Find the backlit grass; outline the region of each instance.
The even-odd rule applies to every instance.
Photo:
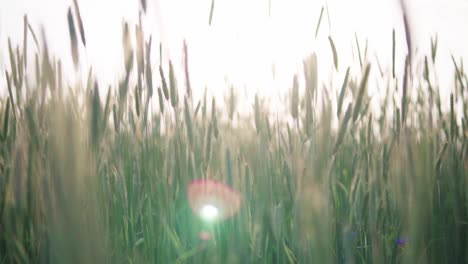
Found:
[[[185,76],[176,76],[170,58],[153,69],[150,59],[151,39],[144,39],[141,27],[137,25],[134,48],[130,43],[129,25],[124,26],[123,52],[125,73],[117,86],[101,90],[91,69],[86,80],[68,84],[64,79],[60,61],[49,57],[46,42],[39,43],[32,27],[25,16],[23,47],[13,47],[9,41],[10,61],[6,73],[7,94],[1,98],[0,165],[0,263],[432,263],[468,263],[468,257],[468,152],[468,79],[461,64],[454,58],[455,73],[450,102],[441,102],[438,84],[432,70],[436,62],[437,39],[431,41],[431,53],[421,62],[396,62],[393,49],[392,71],[382,73],[359,51],[360,68],[350,72],[350,67],[338,63],[338,54],[331,36],[328,40],[333,51],[334,69],[342,81],[338,88],[326,87],[319,97],[317,80],[319,66],[315,54],[304,60],[304,71],[291,80],[290,112],[278,118],[263,107],[261,98],[255,97],[252,117],[234,124],[237,96],[233,88],[226,106],[207,95],[199,100],[192,98],[188,65],[184,69]],[[187,197],[187,189],[191,181],[203,178],[213,179],[226,183],[242,195],[241,211],[229,219],[207,223],[191,211]],[[77,64],[79,53],[86,43],[76,0],[74,11],[68,10],[72,60]],[[378,88],[387,94],[376,113],[371,109],[367,86],[376,84],[375,78],[388,85]],[[25,57],[29,35],[40,49],[34,59]],[[395,74],[395,64],[406,66],[405,77]],[[305,92],[298,90],[298,78],[304,78]],[[442,111],[442,104],[450,104],[450,112]],[[332,127],[332,118],[338,118],[338,129]],[[159,108],[151,109],[153,100]],[[213,17],[213,3],[209,20]]]

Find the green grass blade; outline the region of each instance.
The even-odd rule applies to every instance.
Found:
[[[341,89],[339,97],[337,103],[337,117],[340,117],[341,112],[342,108],[342,106],[346,89],[348,82],[349,75],[350,69],[350,67],[348,67],[346,72],[345,76]]]
[[[68,24],[70,37],[71,46],[71,50],[73,61],[75,68],[76,69],[77,69],[79,61],[78,60],[78,45],[76,32],[74,20],[72,13],[70,8],[69,7],[67,16],[68,20]]]
[[[357,35],[355,32],[355,40],[357,48],[358,53],[359,61],[361,68],[363,67],[363,63],[362,61],[360,47]]]
[[[215,0],[212,0],[211,3],[209,18],[209,26],[211,26],[212,22],[213,15],[214,11],[214,8]]]
[[[320,27],[321,22],[324,10],[324,7],[322,7],[320,12],[319,19],[317,23],[315,34],[315,39],[317,39],[318,34]]]
[[[334,43],[331,37],[331,36],[328,37],[330,45],[330,46],[332,50],[333,56],[334,65],[336,70],[338,71],[338,57],[336,48]]]
[[[82,20],[79,7],[77,0],[73,0],[74,5],[74,9],[76,17],[77,17],[78,27],[80,34],[83,45],[84,46],[86,46],[86,41],[84,29]]]
[[[357,119],[360,113],[361,107],[362,107],[362,103],[366,89],[368,79],[370,70],[370,65],[369,63],[366,67],[365,71],[360,84],[359,89],[358,95],[354,106],[353,119],[353,123],[356,122]]]

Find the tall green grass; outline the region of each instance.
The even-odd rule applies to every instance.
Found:
[[[468,186],[467,182],[468,146],[467,75],[454,59],[456,68],[450,112],[442,112],[439,87],[433,75],[438,40],[431,40],[431,60],[424,59],[423,71],[414,70],[411,78],[404,77],[407,91],[401,101],[396,87],[403,82],[402,76],[395,76],[395,55],[391,71],[379,76],[359,50],[360,74],[338,71],[338,54],[330,36],[336,70],[343,80],[336,98],[318,96],[317,73],[319,68],[315,54],[304,60],[304,75],[296,75],[292,81],[291,118],[273,119],[262,106],[261,99],[256,96],[252,118],[236,126],[232,124],[236,93],[231,89],[228,111],[212,98],[206,96],[196,103],[191,96],[188,65],[184,65],[185,83],[175,75],[172,62],[163,60],[156,70],[150,63],[151,39],[144,41],[140,26],[136,27],[136,48],[131,47],[129,25],[124,25],[125,74],[117,87],[110,87],[104,98],[91,69],[87,80],[73,84],[63,83],[61,63],[49,57],[45,41],[35,57],[35,76],[30,76],[26,62],[27,37],[30,33],[38,44],[33,30],[26,17],[23,49],[9,45],[10,66],[6,73],[8,95],[1,98],[0,167],[0,263],[468,263]],[[200,178],[216,179],[228,183],[244,195],[241,210],[233,219],[207,226],[190,211],[185,191],[192,180]],[[380,105],[381,116],[371,112],[367,88],[376,77],[384,80],[387,97]],[[78,52],[85,46],[84,31],[79,21],[78,29],[83,46],[78,41],[75,22],[81,20],[75,0],[75,13],[68,12],[73,59],[79,60]],[[212,241],[202,241],[197,234],[207,228],[214,231]],[[298,78],[305,78],[305,93],[300,95]],[[339,129],[332,129],[332,115],[339,119]],[[158,101],[159,110],[151,111],[152,100]],[[185,64],[189,54],[185,45]]]

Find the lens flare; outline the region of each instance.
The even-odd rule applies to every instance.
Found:
[[[240,193],[234,190],[226,184],[214,180],[205,179],[195,180],[188,186],[187,195],[188,201],[193,213],[197,215],[206,222],[221,221],[234,216],[240,209],[242,197]]]
[[[201,218],[207,221],[215,221],[217,218],[219,214],[219,210],[214,206],[210,204],[206,204],[208,205],[205,205],[201,208],[200,213]]]

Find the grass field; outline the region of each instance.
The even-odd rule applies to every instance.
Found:
[[[361,68],[346,71],[341,67],[339,87],[319,87],[317,81],[318,67],[316,57],[312,55],[304,60],[304,71],[292,79],[287,117],[275,118],[276,114],[267,112],[260,98],[256,98],[252,116],[246,120],[236,120],[235,92],[226,104],[207,96],[198,100],[192,98],[187,66],[184,76],[175,76],[172,63],[166,59],[155,69],[150,60],[151,44],[137,27],[135,47],[131,47],[128,27],[124,27],[125,74],[119,84],[103,95],[91,70],[86,80],[66,84],[60,61],[49,57],[46,42],[39,44],[36,33],[25,17],[25,42],[17,48],[11,45],[6,75],[8,93],[0,99],[0,263],[468,263],[468,78],[461,63],[454,58],[454,81],[449,102],[441,102],[440,89],[433,69],[438,60],[436,39],[431,40],[431,52],[423,60],[405,64],[393,61],[393,65],[407,65],[404,76],[398,76],[394,72],[382,72],[360,51]],[[186,190],[193,179],[214,179],[225,183],[243,195],[240,211],[229,219],[212,223],[203,222],[190,208]],[[79,51],[86,44],[77,9],[68,12],[73,61],[78,65]],[[377,89],[386,92],[378,113],[371,110],[367,87],[376,83],[387,84]],[[34,59],[23,55],[35,44],[40,50]],[[198,234],[208,229],[212,239],[202,240]],[[298,78],[304,78],[305,92],[299,89]],[[338,60],[332,38],[329,39],[337,64]],[[331,119],[338,118],[338,129],[333,128]],[[319,89],[328,89],[324,96],[318,96]],[[450,105],[450,111],[442,111],[442,105]],[[157,102],[158,109],[151,109],[151,102]]]

